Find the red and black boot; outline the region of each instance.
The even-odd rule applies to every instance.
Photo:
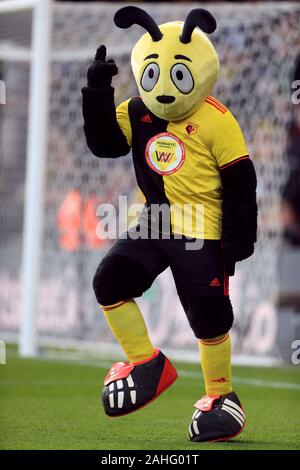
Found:
[[[189,428],[189,433],[191,441],[196,442],[204,442],[208,441],[212,442],[229,440],[241,433],[246,423],[245,415],[241,404],[237,396],[234,392],[231,392],[225,396],[215,395],[202,397],[194,406],[196,410],[193,415]]]
[[[160,350],[156,349],[154,355],[147,360],[136,363],[119,362],[113,365],[104,381],[103,398],[103,405],[106,414],[112,417],[122,416],[135,411],[145,406],[154,400],[169,387],[173,384],[177,377],[177,372],[168,359]]]

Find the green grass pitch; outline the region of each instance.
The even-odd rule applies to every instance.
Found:
[[[203,394],[203,383],[199,368],[196,364],[175,364],[179,372],[179,380],[157,400],[147,407],[135,413],[122,418],[112,419],[104,415],[100,401],[100,390],[109,365],[93,362],[48,360],[42,359],[26,360],[18,358],[15,347],[8,347],[7,364],[0,366],[0,449],[91,449],[120,450],[131,449],[176,450],[187,449],[193,451],[208,449],[225,449],[229,450],[252,449],[300,449],[300,366],[281,368],[268,368],[234,367],[235,388],[245,408],[248,421],[243,433],[233,441],[225,443],[190,443],[187,436],[188,426],[193,410],[192,404]]]

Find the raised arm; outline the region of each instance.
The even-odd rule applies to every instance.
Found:
[[[87,73],[87,87],[82,88],[82,106],[84,121],[84,130],[88,147],[95,156],[103,158],[116,158],[128,154],[130,148],[125,135],[122,131],[118,123],[114,98],[114,89],[111,85],[112,77],[118,73],[117,66],[113,60],[106,61],[106,48],[102,45],[97,50],[94,61],[90,66]]]

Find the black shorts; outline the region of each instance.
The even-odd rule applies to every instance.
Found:
[[[192,241],[185,238],[157,239],[158,240],[138,238],[134,240],[130,238],[120,238],[112,247],[107,256],[115,254],[126,256],[142,264],[153,279],[153,280],[168,267],[171,269],[175,282],[178,294],[199,295],[228,295],[228,278],[224,271],[224,264],[221,244],[221,240],[196,240]]]

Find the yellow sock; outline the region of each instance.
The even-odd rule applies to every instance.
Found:
[[[112,332],[119,343],[122,347],[126,355],[130,362],[138,362],[150,358],[154,353],[154,349],[148,335],[147,329],[143,317],[137,304],[132,298],[131,300],[119,302],[113,305],[107,306],[101,306],[104,314]]]
[[[201,364],[205,382],[206,392],[207,395],[224,395],[230,393],[232,390],[231,375],[231,344],[229,334],[210,340],[199,340],[199,346],[201,358]]]

